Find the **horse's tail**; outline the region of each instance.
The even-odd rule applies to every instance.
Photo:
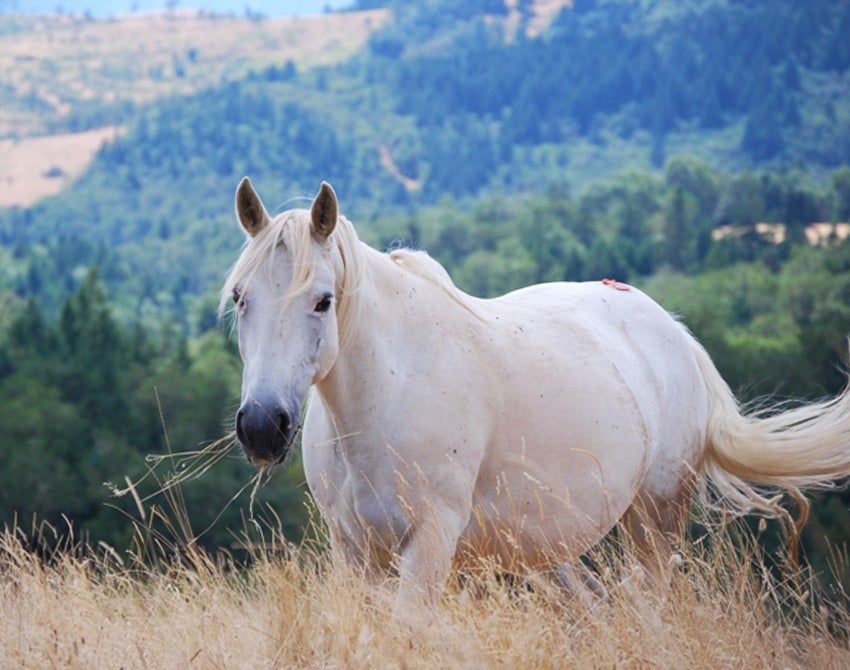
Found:
[[[694,339],[694,353],[706,385],[709,398],[709,416],[707,430],[707,444],[702,467],[704,475],[700,492],[703,501],[739,513],[755,512],[791,522],[799,530],[806,519],[809,507],[803,491],[827,488],[850,478],[850,386],[833,399],[794,407],[774,407],[745,414],[703,347]],[[796,523],[780,503],[784,491],[798,501],[799,513]]]

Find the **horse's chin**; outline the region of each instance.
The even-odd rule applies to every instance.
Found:
[[[276,466],[283,462],[286,458],[289,452],[289,446],[287,446],[277,452],[258,454],[248,449],[241,445],[248,462],[257,467],[262,469]]]

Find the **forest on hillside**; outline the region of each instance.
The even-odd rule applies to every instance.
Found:
[[[364,227],[383,215],[404,217],[450,198],[465,212],[479,199],[563,190],[580,199],[625,166],[657,176],[673,158],[696,155],[726,181],[765,170],[784,182],[738,217],[738,224],[785,220],[780,190],[820,193],[798,201],[793,217],[826,222],[834,216],[830,177],[850,160],[850,54],[842,29],[850,20],[850,5],[816,0],[803,7],[783,0],[751,6],[740,2],[686,3],[581,2],[561,13],[543,36],[505,41],[500,22],[482,20],[482,11],[498,17],[499,2],[472,2],[461,11],[445,0],[392,4],[398,20],[372,37],[368,49],[342,65],[300,72],[290,61],[259,71],[243,80],[139,110],[107,107],[70,116],[65,123],[75,128],[127,122],[130,132],[102,150],[93,166],[70,190],[29,208],[0,211],[0,243],[7,256],[0,286],[37,299],[52,313],[80,282],[87,266],[96,266],[127,317],[139,314],[152,323],[167,317],[188,333],[199,317],[199,297],[214,285],[242,242],[231,217],[233,188],[246,173],[282,207],[314,194],[322,179],[333,183],[349,216]],[[706,212],[704,202],[697,216],[682,223],[690,235],[704,235],[726,221],[722,208]],[[654,264],[626,259],[635,274],[651,274]],[[603,224],[600,237],[610,237],[617,224]],[[587,275],[573,267],[570,279]]]
[[[390,84],[399,113],[414,116],[423,138],[421,163],[429,168],[424,188],[463,193],[480,186],[481,176],[458,165],[453,148],[460,144],[473,158],[472,165],[509,163],[514,147],[568,143],[576,137],[600,137],[607,128],[627,138],[642,131],[652,136],[652,164],[657,167],[664,165],[666,136],[685,127],[708,131],[741,121],[743,129],[738,149],[753,161],[790,160],[833,167],[850,161],[846,94],[818,92],[818,84],[849,69],[850,49],[846,36],[850,26],[850,7],[822,0],[803,4],[785,0],[760,3],[723,2],[643,3],[582,0],[559,14],[542,39],[528,38],[521,32],[507,46],[492,24],[473,23],[455,37],[450,49],[441,48],[466,13],[498,12],[499,2],[472,3],[459,13],[450,2],[433,0],[404,8],[402,3],[387,3],[417,18],[378,33],[371,40],[372,57],[362,64],[368,80]],[[529,13],[529,3],[519,3],[520,12]],[[409,176],[418,177],[414,164]],[[827,133],[834,141],[823,142]]]
[[[63,121],[67,130],[122,122],[129,132],[102,149],[92,167],[69,189],[32,207],[0,210],[0,454],[0,511],[3,524],[72,523],[79,532],[120,547],[130,540],[134,501],[111,498],[104,481],[119,487],[146,474],[149,455],[194,451],[226,434],[238,399],[240,366],[229,328],[217,321],[218,286],[244,240],[233,216],[233,193],[240,178],[248,174],[275,212],[308,202],[322,180],[331,181],[363,240],[381,249],[404,244],[427,250],[445,266],[462,290],[488,297],[532,282],[614,278],[644,287],[695,331],[744,401],[766,394],[812,398],[839,391],[850,323],[850,246],[835,227],[813,247],[806,238],[807,225],[850,221],[850,6],[845,3],[741,2],[575,2],[537,39],[518,33],[506,41],[503,2],[426,0],[414,3],[359,0],[358,7],[390,6],[398,13],[396,23],[372,36],[368,49],[343,65],[300,72],[290,61],[254,73],[243,80],[142,108],[90,108]],[[228,546],[234,528],[244,528],[245,498],[253,471],[235,451],[184,489],[185,501],[207,546]],[[261,489],[260,506],[269,501],[294,540],[307,516],[297,461]],[[850,497],[834,493],[821,502],[805,537],[806,548],[822,561],[829,543],[845,542]],[[759,224],[783,224],[781,241]],[[139,493],[152,494],[159,484],[149,476]],[[517,4],[527,22],[529,2]]]

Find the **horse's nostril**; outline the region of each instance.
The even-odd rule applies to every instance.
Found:
[[[235,425],[237,437],[238,437],[240,441],[245,442],[245,436],[243,428],[243,419],[244,413],[241,409],[237,412],[236,419],[236,425]]]
[[[291,420],[289,416],[286,412],[279,412],[279,429],[282,435],[287,435],[291,427]]]

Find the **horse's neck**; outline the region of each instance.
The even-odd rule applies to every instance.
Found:
[[[374,403],[403,379],[407,368],[415,358],[420,365],[423,358],[439,352],[439,334],[427,326],[428,314],[433,314],[439,305],[440,315],[460,310],[436,283],[407,271],[387,256],[363,245],[365,272],[363,283],[354,299],[360,301],[356,316],[350,326],[353,330],[342,338],[345,342],[331,371],[317,386],[325,403],[338,419],[362,406]]]

